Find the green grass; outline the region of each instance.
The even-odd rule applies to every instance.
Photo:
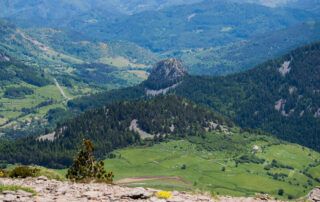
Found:
[[[54,84],[41,87],[38,87],[22,82],[14,85],[9,85],[0,90],[0,116],[1,114],[0,122],[0,126],[7,127],[12,127],[16,125],[22,124],[26,122],[31,122],[32,119],[42,119],[47,113],[50,109],[59,108],[66,108],[66,100],[61,94],[58,88]],[[4,89],[10,86],[10,87],[15,87],[22,86],[30,88],[34,90],[34,92],[32,95],[28,95],[21,99],[9,99],[3,97]],[[85,88],[85,92],[82,92],[82,86],[75,85],[73,89],[62,86],[65,93],[68,97],[73,98],[91,92],[91,89]],[[52,100],[53,102],[45,106],[37,107],[38,105],[47,101]],[[23,109],[34,109],[33,112],[26,114],[23,113]]]
[[[66,180],[65,176],[66,172],[66,170],[61,170],[49,169],[44,167],[38,166],[28,166],[31,168],[36,168],[40,171],[38,172],[37,172],[36,176],[44,176],[48,178],[49,179],[53,179],[57,180],[62,181]],[[5,170],[9,172],[18,166],[20,166],[21,165],[13,164],[15,165],[11,164],[6,166],[8,167]]]
[[[288,195],[298,198],[306,195],[314,186],[319,185],[316,181],[300,173],[301,169],[306,168],[315,159],[320,159],[320,154],[307,149],[302,149],[302,147],[297,145],[284,143],[279,145],[279,141],[269,137],[260,136],[241,135],[235,132],[224,141],[220,141],[226,135],[217,133],[208,135],[205,139],[199,138],[191,138],[192,143],[187,140],[181,140],[168,142],[155,145],[151,147],[135,147],[123,149],[113,152],[118,156],[114,159],[109,159],[105,160],[106,169],[114,171],[115,175],[115,181],[122,182],[125,178],[141,177],[145,180],[125,182],[127,186],[141,186],[158,188],[168,190],[209,191],[219,195],[251,196],[257,193],[267,193],[277,198],[287,199]],[[245,163],[236,164],[234,160],[243,154],[251,154],[253,145],[258,145],[263,150],[255,156],[266,159],[265,164]],[[264,166],[274,159],[284,164],[293,166],[294,170],[282,168],[273,168],[268,171],[264,169]],[[268,173],[283,173],[289,175],[282,180],[277,180],[268,175]],[[146,179],[143,177],[151,177],[153,176],[180,177],[176,179]],[[277,196],[278,189],[284,189],[285,193],[284,196]],[[180,169],[184,163],[187,169]],[[312,182],[312,186],[307,184],[308,180]],[[221,171],[224,166],[226,171]]]
[[[315,167],[313,167],[308,170],[311,175],[316,178],[320,179],[320,165],[319,165]]]
[[[34,197],[37,194],[36,191],[31,188],[27,187],[18,186],[12,185],[0,185],[0,193],[4,191],[16,191],[20,190],[25,191],[31,193]]]

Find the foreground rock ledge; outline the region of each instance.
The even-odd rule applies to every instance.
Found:
[[[273,201],[266,198],[241,198],[223,197],[215,198],[205,195],[200,195],[174,191],[172,192],[173,196],[169,199],[159,199],[153,195],[159,190],[140,188],[130,188],[113,185],[99,184],[95,183],[87,184],[83,184],[68,182],[64,182],[53,180],[49,180],[45,177],[41,177],[37,178],[15,179],[0,178],[0,184],[9,185],[15,185],[32,188],[38,193],[34,196],[28,192],[20,191],[14,192],[10,191],[6,191],[0,194],[0,201],[23,201],[46,202],[78,202],[95,201],[99,202],[106,201],[121,201],[126,202],[137,201],[160,202],[200,202],[223,201],[237,202]]]

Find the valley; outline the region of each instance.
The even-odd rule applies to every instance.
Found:
[[[115,156],[105,161],[106,169],[109,170],[117,171],[116,183],[129,186],[138,187],[151,187],[159,189],[170,190],[209,191],[216,195],[248,196],[252,196],[256,193],[266,193],[280,199],[286,199],[299,198],[304,196],[308,193],[310,188],[320,183],[313,175],[309,175],[309,169],[314,168],[318,165],[319,153],[307,149],[299,146],[281,142],[270,137],[255,135],[247,133],[241,133],[236,129],[230,134],[226,135],[222,133],[212,133],[208,134],[203,138],[192,137],[187,140],[181,140],[173,141],[157,144],[151,147],[137,147],[118,150],[114,151]],[[279,196],[278,192],[280,189],[284,189],[284,194]],[[254,147],[258,148],[258,151],[254,151]]]
[[[320,22],[319,0],[240,0],[129,0],[71,0],[46,1],[42,0],[2,0],[0,4],[0,56],[0,201],[146,201],[150,202],[215,201],[246,201],[250,202],[271,201],[320,201]]]

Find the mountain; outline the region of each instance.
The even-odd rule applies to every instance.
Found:
[[[1,72],[0,81],[1,85],[0,92],[0,134],[4,133],[8,136],[14,137],[36,133],[44,130],[50,120],[51,114],[60,114],[66,110],[66,100],[72,99],[76,97],[100,91],[135,85],[145,80],[148,74],[147,71],[153,62],[157,60],[155,55],[149,51],[142,48],[133,43],[122,41],[107,42],[93,41],[84,41],[71,37],[77,33],[50,28],[32,29],[28,30],[22,29],[6,21],[0,20],[0,54]]]
[[[203,0],[176,0],[172,1],[166,0],[153,0],[149,1],[135,0],[127,1],[129,0],[110,0],[106,1],[102,0],[94,0],[89,2],[84,0],[76,0],[72,1],[62,0],[47,1],[41,0],[30,0],[26,2],[21,0],[4,0],[0,2],[0,9],[4,11],[0,14],[0,18],[4,18],[9,20],[22,27],[55,27],[66,28],[96,25],[97,23],[102,24],[114,21],[124,16],[149,10],[157,10],[163,8],[177,5],[190,4],[202,1]]]
[[[81,144],[83,138],[91,139],[95,143],[96,147],[95,152],[97,156],[102,157],[112,150],[139,143],[145,139],[153,139],[157,141],[161,140],[167,136],[177,137],[184,137],[190,135],[201,135],[207,131],[216,130],[226,130],[234,124],[219,115],[203,107],[199,107],[188,101],[174,96],[168,97],[159,97],[149,100],[143,100],[131,102],[123,102],[111,104],[101,108],[89,111],[77,117],[59,125],[53,133],[38,138],[32,137],[22,138],[0,144],[1,153],[0,158],[8,162],[13,163],[19,162],[25,164],[35,164],[53,167],[63,167],[71,164],[73,157],[77,150],[78,145]],[[30,155],[33,150],[35,155]],[[35,148],[30,150],[30,146]]]
[[[161,61],[154,66],[148,78],[145,82],[145,85],[153,90],[158,89],[166,88],[178,83],[178,82],[182,81],[185,76],[187,76],[187,73],[183,66],[181,61],[179,61],[176,59],[172,58],[167,60]]]
[[[24,51],[45,58],[56,67],[58,63],[90,63],[90,67],[94,64],[101,63],[109,65],[105,69],[97,67],[87,72],[82,65],[77,73],[88,82],[98,81],[97,86],[107,82],[108,89],[112,86],[120,87],[136,84],[146,78],[146,70],[137,69],[121,72],[115,71],[109,66],[126,67],[139,67],[152,64],[159,58],[176,57],[184,61],[190,74],[205,75],[224,75],[241,71],[251,68],[267,59],[271,59],[301,45],[319,40],[319,13],[306,8],[316,8],[317,2],[313,0],[309,0],[305,6],[303,1],[263,1],[259,2],[247,1],[196,0],[188,1],[183,0],[167,1],[152,0],[147,2],[139,0],[130,1],[124,0],[116,0],[108,1],[96,0],[88,2],[83,0],[69,1],[62,0],[48,1],[33,0],[26,3],[19,0],[0,2],[0,8],[5,11],[0,16],[18,24],[18,26],[31,29],[19,30],[36,41],[40,41],[45,48],[49,47],[50,51],[37,53],[31,48]],[[274,3],[274,7],[265,7],[265,2]],[[100,77],[96,72],[98,68],[102,73]],[[91,74],[87,79],[82,75]],[[128,77],[134,82],[127,82]],[[108,50],[104,50],[107,45]]]
[[[279,8],[271,8],[255,4],[242,4],[223,1],[206,1],[201,3],[189,5],[184,5],[166,8],[158,11],[148,11],[129,16],[122,18],[115,22],[99,26],[99,29],[90,29],[93,27],[82,28],[89,36],[101,39],[125,40],[134,42],[143,47],[148,48],[155,52],[181,49],[200,48],[204,48],[222,45],[240,40],[248,39],[256,35],[265,33],[276,30],[287,28],[291,26],[305,22],[319,19],[318,15],[297,9]],[[147,21],[144,19],[151,19]]]
[[[231,0],[229,1],[233,1],[241,3],[253,3],[263,5],[269,7],[275,8],[278,7],[282,7],[295,8],[303,10],[312,11],[316,12],[319,7],[320,3],[319,0],[241,0],[239,1]]]
[[[242,127],[263,129],[283,139],[304,145],[320,151],[319,142],[318,129],[320,128],[319,111],[319,80],[319,66],[320,43],[316,43],[311,45],[297,49],[275,60],[271,60],[243,73],[220,77],[187,76],[182,82],[165,92],[166,93],[172,93],[190,99],[196,103],[208,106],[216,111],[229,117]],[[103,105],[118,100],[124,100],[141,98],[147,95],[148,90],[143,82],[140,86],[118,90],[74,100],[68,103],[68,107],[80,110]]]
[[[123,13],[129,14],[133,14],[145,11],[152,10],[159,10],[168,7],[179,5],[192,4],[197,3],[202,1],[204,0],[151,0],[147,1],[141,0],[113,0],[108,2],[111,4]]]
[[[202,48],[185,50],[168,52],[164,53],[163,56],[180,58],[184,62],[189,73],[199,75],[226,75],[244,71],[264,62],[264,61],[278,57],[300,46],[318,41],[320,40],[320,22],[308,22],[283,29],[269,32],[255,36],[247,40],[241,40],[227,45],[208,48]]]
[[[35,164],[55,168],[60,168],[57,172],[65,174],[65,167],[70,165],[83,139],[91,139],[95,146],[95,154],[97,158],[104,159],[106,169],[114,171],[116,178],[115,183],[131,186],[141,186],[167,190],[165,188],[193,191],[200,189],[221,195],[244,196],[254,196],[258,193],[262,192],[279,199],[296,199],[306,195],[313,187],[319,185],[320,181],[318,171],[320,154],[310,149],[298,145],[285,142],[260,131],[249,131],[236,127],[232,122],[208,108],[199,106],[185,99],[170,95],[168,96],[159,96],[141,100],[118,102],[96,109],[88,111],[77,117],[58,125],[55,132],[36,137],[19,138],[14,141],[1,139],[0,148],[0,157],[2,164],[12,163]],[[261,187],[262,183],[269,186]],[[242,179],[246,179],[245,184]]]
[[[0,9],[4,11],[3,13],[2,11],[0,17],[11,20],[16,24],[22,27],[62,27],[74,25],[93,24],[97,22],[103,23],[116,18],[121,15],[117,10],[112,7],[109,7],[109,4],[104,2],[105,1],[98,0],[87,2],[89,1],[77,0],[73,1],[61,0],[48,1],[42,0],[30,0],[26,2],[19,0],[3,0],[0,4]]]

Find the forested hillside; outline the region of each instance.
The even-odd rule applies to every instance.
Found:
[[[315,149],[320,150],[319,137],[320,119],[319,121],[320,96],[319,92],[320,86],[320,56],[320,42],[306,47],[299,48],[280,58],[272,60],[260,65],[253,69],[243,73],[222,77],[211,77],[189,76],[171,92],[189,99],[199,104],[206,105],[223,114],[231,118],[242,127],[255,128],[259,128],[268,131],[283,139],[298,143]],[[69,107],[82,110],[117,100],[130,99],[135,99],[145,96],[145,86],[142,84],[135,87],[96,95],[93,97],[86,97],[69,102]],[[94,99],[94,103],[89,101]]]
[[[265,33],[254,36],[247,40],[242,40],[223,46],[217,46],[209,48],[192,49],[187,51],[177,51],[166,53],[165,56],[177,57],[184,61],[190,74],[203,75],[226,75],[241,72],[252,68],[268,60],[276,58],[298,47],[320,40],[320,23],[311,21],[280,30]]]
[[[212,78],[198,77],[190,77],[177,88],[175,93],[188,98],[198,103],[202,103],[230,117],[243,127],[258,128],[268,131],[283,139],[305,145],[315,149],[320,150],[320,141],[319,137],[320,121],[319,111],[320,107],[320,44],[319,43],[305,47],[300,48],[276,60],[272,60],[244,73],[225,77]]]
[[[225,1],[210,0],[197,4],[177,6],[155,11],[144,12],[122,18],[118,21],[102,25],[97,29],[87,29],[89,36],[93,36],[99,39],[120,39],[134,42],[155,52],[161,51],[176,50],[195,48],[205,48],[225,45],[229,43],[244,39],[248,39],[256,35],[290,27],[304,22],[319,20],[319,16],[315,14],[300,10],[281,8],[274,9],[254,4],[244,4]]]
[[[202,136],[206,131],[217,130],[227,131],[229,127],[233,127],[233,123],[206,108],[199,107],[193,103],[186,100],[174,96],[162,97],[157,98],[131,102],[122,102],[104,106],[106,107],[91,110],[83,114],[76,118],[59,125],[53,134],[41,137],[36,139],[35,137],[21,138],[14,141],[4,141],[0,146],[0,159],[9,163],[35,164],[52,167],[63,167],[71,164],[74,154],[84,138],[91,139],[94,143],[96,148],[95,152],[98,157],[103,157],[113,150],[118,148],[122,148],[126,146],[140,143],[146,138],[154,142],[160,141],[167,137],[176,138],[190,136]]]

